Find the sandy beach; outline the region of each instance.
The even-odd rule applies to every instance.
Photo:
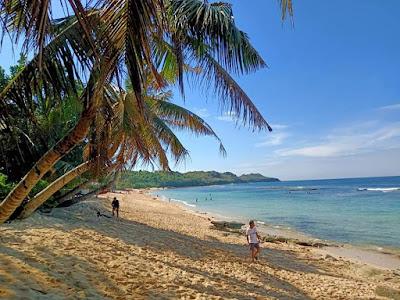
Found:
[[[400,299],[400,276],[394,270],[365,263],[362,259],[358,262],[345,259],[346,253],[340,252],[330,256],[325,250],[288,243],[262,243],[262,255],[259,263],[251,264],[244,236],[234,232],[225,232],[212,228],[209,216],[195,214],[174,203],[163,202],[137,189],[125,194],[106,194],[66,208],[55,209],[49,214],[37,213],[29,219],[0,226],[0,299],[7,299]],[[97,210],[107,216],[111,216],[110,208],[111,198],[117,196],[121,203],[120,218],[97,217]]]

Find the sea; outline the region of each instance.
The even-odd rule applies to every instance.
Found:
[[[273,228],[297,232],[316,239],[362,246],[374,246],[400,249],[400,176],[389,177],[360,178],[293,181],[265,182],[165,189],[153,192],[165,200],[180,202],[192,210],[246,223],[251,219],[256,220],[258,224],[267,225]]]

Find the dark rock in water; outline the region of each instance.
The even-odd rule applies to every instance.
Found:
[[[236,222],[232,222],[218,221],[211,221],[212,224],[218,229],[242,229],[240,228],[246,224]]]
[[[318,242],[314,242],[300,241],[296,241],[296,244],[299,245],[309,247],[313,247],[320,248],[324,247],[329,246],[329,244]]]
[[[266,236],[262,238],[262,241],[266,242],[275,243],[287,243],[291,240],[290,239],[282,237],[274,236]]]
[[[304,241],[296,239],[283,237],[279,236],[266,236],[261,239],[265,242],[276,243],[290,243],[302,246],[308,247],[312,247],[321,248],[327,246],[333,246],[325,243],[309,241]]]

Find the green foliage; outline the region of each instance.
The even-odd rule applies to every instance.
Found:
[[[121,174],[121,177],[117,185],[117,189],[132,188],[164,187],[174,187],[197,186],[212,185],[249,182],[270,181],[280,181],[276,178],[265,177],[260,174],[246,174],[239,177],[230,172],[221,173],[214,171],[196,171],[184,173],[177,172],[155,171],[157,172],[141,171],[126,171]]]
[[[25,110],[20,108],[16,101],[11,101],[3,94],[2,103],[8,103],[5,110],[0,104],[0,119],[4,118],[6,126],[0,127],[0,171],[6,174],[10,180],[17,181],[26,174],[33,164],[59,140],[68,133],[73,126],[77,123],[82,109],[82,105],[77,96],[70,96],[65,94],[62,102],[54,101],[53,97],[45,97],[41,95],[33,97],[36,104],[32,106],[32,112],[28,115]],[[0,66],[0,93],[10,89],[10,81],[15,83],[25,79],[25,72],[32,69],[25,55],[21,54],[17,64],[10,66],[8,73]],[[62,174],[81,162],[82,158],[82,146],[79,146],[74,149],[59,162],[56,167],[57,175]],[[83,90],[81,82],[76,82],[77,92],[79,93]],[[3,109],[5,114],[1,114]]]
[[[8,177],[2,173],[0,173],[0,200],[6,197],[12,189],[14,187],[15,183],[11,182],[8,181]],[[32,197],[41,191],[49,185],[49,183],[48,182],[44,180],[40,180],[37,184],[31,191],[29,195],[31,197]]]
[[[49,147],[53,146],[58,140],[67,134],[75,125],[78,121],[82,110],[82,104],[77,97],[65,97],[64,101],[57,105],[52,105],[46,100],[41,101],[38,108],[35,113],[35,116],[38,121],[43,136],[47,137],[47,142]]]
[[[13,188],[14,184],[7,182],[7,176],[1,173],[0,174],[0,200],[4,198],[11,190]]]
[[[20,53],[20,57],[18,60],[16,65],[10,66],[10,78],[12,78],[14,77],[20,72],[24,69],[27,63],[27,56],[22,53]]]
[[[30,197],[32,197],[34,196],[41,191],[46,188],[49,184],[46,180],[40,180],[31,191],[29,194]]]
[[[4,69],[0,66],[0,91],[3,90],[3,89],[7,84],[9,80],[9,76],[6,73]]]
[[[9,76],[6,72],[5,69],[0,66],[0,92],[4,89],[11,79],[19,72],[23,70],[27,62],[27,57],[21,53],[16,65],[14,65],[10,66],[9,71]]]

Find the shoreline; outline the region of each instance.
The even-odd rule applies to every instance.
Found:
[[[324,240],[314,237],[293,229],[279,228],[275,225],[261,221],[255,220],[262,235],[266,235],[266,241],[273,243],[289,243],[311,247],[317,250],[316,252],[322,255],[336,259],[343,259],[355,263],[366,264],[376,268],[395,271],[400,275],[400,248],[375,245],[357,245],[349,243],[343,243],[336,241]],[[189,204],[184,200],[171,198],[171,201],[175,203],[184,210],[199,216],[211,218],[214,221],[222,221],[244,223],[242,232],[246,226],[247,220],[242,220],[239,218],[231,217],[205,211],[200,211],[196,210],[196,206]],[[157,197],[154,193],[168,188],[152,188],[150,189],[138,189],[143,191],[148,195],[154,199],[168,203],[168,200],[163,196]]]

